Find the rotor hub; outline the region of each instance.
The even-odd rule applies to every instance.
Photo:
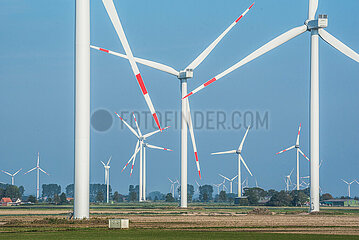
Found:
[[[193,78],[193,69],[186,69],[181,71],[180,70],[178,78],[180,79],[184,79]]]
[[[240,150],[236,150],[237,155],[238,154],[241,154],[241,151]]]
[[[317,30],[321,28],[326,28],[328,25],[328,16],[323,14],[320,14],[317,20],[307,20],[306,19],[305,24],[310,32],[312,30]]]

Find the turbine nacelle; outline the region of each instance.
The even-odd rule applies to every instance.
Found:
[[[326,15],[319,15],[318,19],[316,20],[307,20],[306,19],[305,24],[308,28],[308,31],[311,31],[313,29],[326,28],[328,25],[328,16]]]
[[[236,150],[236,154],[241,154],[241,150]]]
[[[181,71],[180,70],[178,78],[180,79],[184,79],[193,78],[193,69],[186,69]]]

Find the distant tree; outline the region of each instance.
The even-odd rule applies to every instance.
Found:
[[[327,193],[326,193],[322,195],[321,194],[320,200],[323,201],[331,199],[333,199],[333,196],[331,194]]]
[[[12,198],[10,199],[15,198],[21,198],[21,195],[18,187],[14,185],[8,185],[5,190],[4,196],[7,197]]]
[[[234,199],[238,196],[236,194],[232,193],[227,193],[227,201],[230,202],[234,202]]]
[[[305,191],[299,190],[295,190],[291,192],[290,195],[292,199],[291,204],[293,206],[301,206],[305,204],[309,199],[309,195],[308,197],[304,192]]]
[[[273,195],[278,193],[276,190],[272,189],[271,189],[267,191],[267,195],[268,197],[272,197]]]
[[[172,193],[168,193],[165,198],[165,201],[168,202],[174,202],[175,200],[173,196],[172,197]]]
[[[35,196],[31,195],[28,197],[28,202],[35,203],[37,202],[37,200]]]
[[[129,200],[133,202],[137,200],[138,198],[137,194],[134,190],[133,192],[130,192],[129,195]]]
[[[45,197],[53,198],[55,194],[58,194],[58,196],[61,192],[61,186],[57,184],[43,184],[42,187],[42,195],[43,199]]]
[[[224,202],[227,201],[227,196],[225,191],[221,191],[218,197],[218,199],[220,202]]]
[[[267,195],[267,192],[260,188],[256,187],[252,188],[245,188],[244,191],[244,196],[247,196],[248,201],[249,205],[258,205],[259,200]]]
[[[242,197],[241,199],[240,197],[239,204],[241,206],[248,206],[249,204],[249,202],[247,198]]]
[[[68,202],[67,203],[67,198],[65,193],[61,193],[60,198],[60,204],[67,204]]]
[[[158,191],[152,191],[154,192],[150,192],[148,195],[148,199],[155,200],[153,201],[163,200],[165,199],[165,195]]]
[[[73,198],[74,196],[74,184],[69,184],[68,186],[67,184],[66,191],[66,195],[69,197]]]
[[[129,188],[129,201],[132,201],[133,202],[137,200],[139,193],[139,185],[136,185],[135,187],[132,185],[130,185]]]
[[[24,187],[22,185],[21,187],[20,185],[19,190],[21,197],[22,197],[25,191]]]
[[[97,203],[97,197],[100,191],[103,194],[101,195],[106,196],[107,192],[107,185],[105,184],[90,184],[90,201],[96,201]],[[111,187],[110,189],[110,197],[111,195]]]
[[[102,191],[98,191],[96,197],[96,202],[104,202],[104,193]]]
[[[267,204],[267,205],[272,206],[290,206],[292,201],[292,200],[291,196],[285,191],[283,190],[281,191],[276,193],[272,196],[270,200]]]
[[[155,196],[154,202],[157,202],[159,200],[157,196]]]
[[[213,187],[210,185],[202,185],[204,186],[200,186],[199,189],[200,194],[199,195],[199,200],[203,202],[207,202],[213,199],[213,195],[212,197],[213,191]]]
[[[113,194],[113,201],[115,202],[119,202],[120,200],[120,193],[119,195],[118,191],[114,191],[116,192]]]
[[[191,202],[194,194],[194,186],[189,184],[187,184],[187,201],[190,202]],[[178,194],[180,197],[181,193],[181,186],[179,186],[177,192],[178,190]]]
[[[53,200],[54,203],[58,205],[59,203],[60,205],[61,200],[59,195],[57,194],[55,194]]]

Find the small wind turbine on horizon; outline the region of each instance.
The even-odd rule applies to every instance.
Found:
[[[123,168],[121,172],[125,170],[125,169],[132,160],[132,165],[130,173],[130,177],[132,175],[133,169],[138,151],[140,151],[140,169],[139,196],[139,201],[141,202],[146,200],[146,154],[145,152],[146,148],[158,149],[167,151],[171,151],[173,150],[169,149],[152,145],[146,143],[147,138],[148,138],[153,135],[168,128],[169,127],[166,127],[160,130],[156,130],[152,132],[142,135],[142,134],[138,125],[137,120],[134,114],[133,115],[137,130],[137,132],[125,121],[124,120],[119,114],[115,113],[127,127],[137,138],[138,139],[135,147],[135,151],[131,158],[130,159]]]
[[[230,183],[230,193],[233,193],[233,187],[232,189],[233,185],[233,181],[239,176],[237,174],[235,177],[231,178],[231,179],[224,176],[220,174],[218,175],[225,179]]]
[[[301,124],[300,124],[296,141],[295,145],[292,146],[277,153],[275,154],[280,154],[290,150],[294,148],[296,149],[296,157],[297,155],[296,161],[297,167],[296,165],[297,174],[296,179],[297,179],[296,183],[297,181],[296,187],[298,191],[300,187],[300,183],[299,164],[299,154],[303,155],[308,161],[310,161],[308,157],[304,154],[300,148],[299,141],[300,138]]]
[[[348,182],[342,179],[341,180],[348,185],[348,196],[350,199],[351,195],[351,184],[357,181],[355,180],[351,181],[353,182]]]
[[[106,196],[107,196],[106,198],[106,202],[109,203],[109,193],[110,177],[110,167],[109,165],[112,158],[112,157],[111,155],[107,163],[105,164],[102,160],[101,163],[103,164],[105,173],[105,184],[107,185]]]
[[[174,181],[169,178],[168,178],[171,183],[170,192],[171,194],[172,192],[172,197],[175,198],[175,194],[174,196],[175,192],[175,186],[177,183],[177,181]]]
[[[238,156],[238,197],[242,197],[241,171],[241,161],[251,176],[253,176],[247,165],[244,160],[241,154],[242,153],[243,145],[249,130],[250,126],[248,126],[248,127],[240,145],[238,149],[234,150],[227,151],[221,152],[211,153],[211,155],[231,154],[237,154]]]
[[[33,170],[37,170],[37,175],[36,182],[37,180],[36,189],[36,199],[39,199],[40,191],[40,171],[44,173],[49,176],[50,175],[41,168],[40,167],[40,162],[39,153],[38,151],[37,166],[32,169],[31,169],[25,173],[23,174],[26,175],[28,173],[32,172]]]
[[[17,175],[22,169],[23,168],[20,169],[16,172],[12,174],[9,173],[9,172],[2,170],[1,171],[6,174],[10,176],[11,176],[11,185],[14,185],[14,179],[15,175]]]
[[[294,170],[294,168],[293,168],[289,175],[285,176],[285,179],[286,191],[289,192],[289,188],[292,183],[291,180],[291,176]]]

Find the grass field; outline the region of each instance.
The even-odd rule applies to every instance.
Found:
[[[68,219],[68,215],[72,210],[72,206],[37,205],[14,207],[0,207],[0,239],[142,239],[274,239],[278,240],[283,239],[359,239],[359,208],[323,208],[320,214],[313,215],[307,213],[307,208],[268,208],[259,210],[252,207],[243,207],[221,204],[191,204],[188,209],[178,208],[176,204],[140,203],[124,203],[115,205],[91,205],[91,216],[89,220],[76,221]],[[130,230],[108,230],[108,220],[115,218],[130,218]]]

